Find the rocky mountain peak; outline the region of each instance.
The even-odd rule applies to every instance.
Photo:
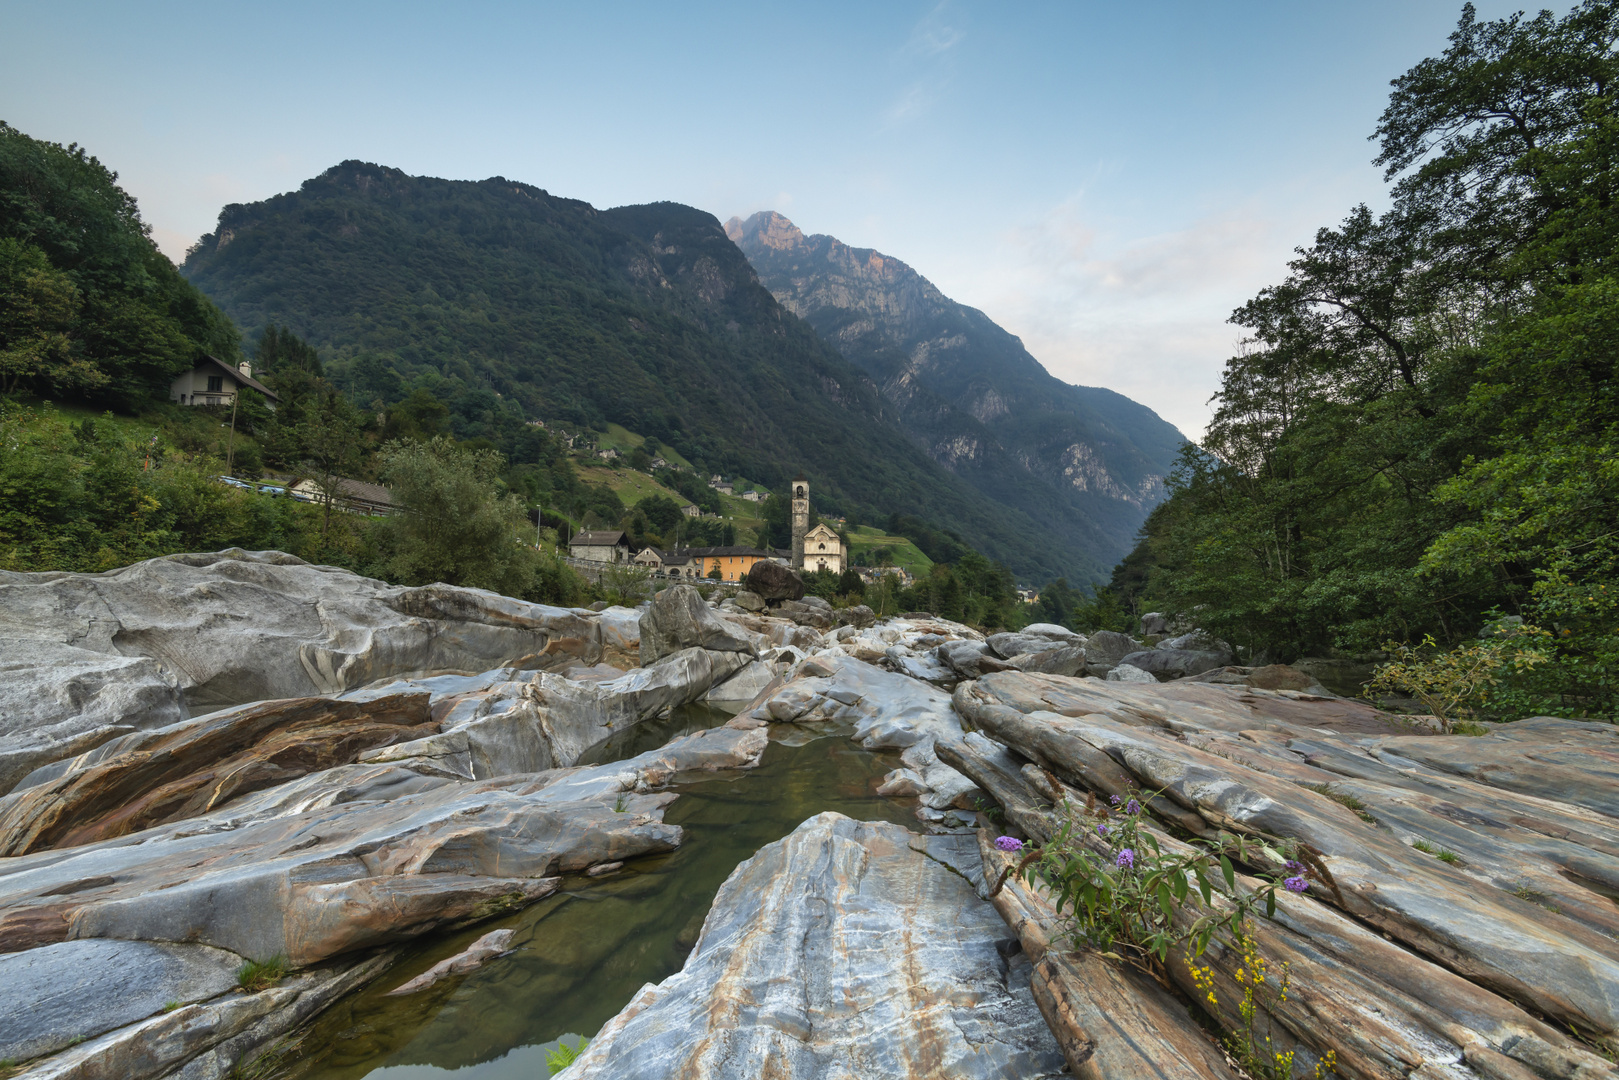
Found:
[[[739,246],[744,246],[745,242],[783,251],[798,247],[804,243],[804,234],[787,218],[773,211],[762,211],[752,215],[745,221],[734,215],[724,226],[727,236]]]

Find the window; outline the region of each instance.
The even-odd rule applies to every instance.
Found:
[[[223,389],[223,376],[209,376],[207,380],[207,391],[211,393],[221,392]]]

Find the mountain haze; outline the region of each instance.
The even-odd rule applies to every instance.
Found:
[[[914,514],[958,532],[966,542],[1009,565],[1026,583],[1096,572],[1105,562],[1087,541],[988,498],[932,459],[895,421],[896,408],[866,375],[774,299],[713,216],[672,202],[602,210],[503,178],[472,182],[410,176],[396,169],[350,160],[303,184],[299,191],[222,210],[217,228],[190,251],[182,271],[251,335],[272,323],[287,325],[326,353],[328,372],[363,405],[387,405],[424,389],[450,408],[456,435],[471,439],[512,418],[619,424],[663,440],[701,468],[781,487],[799,469],[814,483],[818,507],[879,521],[896,512]]]
[[[870,249],[853,248],[828,235],[806,236],[784,216],[770,211],[727,222],[726,233],[741,248],[776,299],[810,325],[873,380],[907,432],[940,464],[987,497],[1074,541],[1090,557],[1081,577],[1105,577],[1107,568],[1128,552],[1146,515],[1163,496],[1163,481],[1185,437],[1151,410],[1111,390],[1069,385],[1050,375],[1016,338],[977,310],[951,300],[905,263]]]

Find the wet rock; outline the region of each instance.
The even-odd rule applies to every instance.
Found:
[[[1085,646],[1087,661],[1086,674],[1102,677],[1128,655],[1141,649],[1141,645],[1128,635],[1111,631],[1099,631],[1090,635]]]
[[[597,865],[586,870],[586,876],[593,877],[600,877],[609,875],[618,872],[625,864],[621,861],[615,861]]]
[[[910,768],[901,768],[889,772],[877,789],[877,794],[893,797],[908,797],[920,795],[931,790],[920,774]]]
[[[740,707],[753,701],[777,677],[777,673],[770,664],[757,659],[706,692],[702,700],[721,707],[731,706]]]
[[[690,585],[676,584],[658,593],[645,613],[640,616],[640,659],[643,666],[648,666],[665,657],[685,649],[700,648],[712,652],[726,652],[756,655],[756,648],[737,628],[714,612],[706,603],[696,588]]]
[[[0,856],[88,843],[203,814],[237,797],[311,773],[353,762],[367,750],[407,741],[438,731],[429,714],[429,694],[417,691],[358,702],[315,697],[258,703],[175,724],[161,730],[133,732],[76,758],[48,765],[23,780],[18,790],[0,799]]]
[[[569,1072],[574,1078],[649,1078],[866,1077],[1038,1078],[1059,1076],[1065,1064],[1028,988],[1029,966],[1020,957],[1003,958],[996,945],[1007,933],[1001,919],[964,878],[927,853],[957,843],[961,862],[972,855],[972,837],[919,837],[891,824],[858,822],[826,812],[740,865],[720,891],[684,970],[655,986],[647,986],[601,1031]]]
[[[738,592],[734,599],[735,605],[745,611],[756,613],[765,610],[766,604],[764,598],[748,589],[743,589]]]
[[[1227,653],[1158,648],[1133,652],[1121,658],[1118,664],[1131,666],[1161,679],[1177,679],[1195,675],[1226,665],[1234,658]]]
[[[60,942],[24,952],[0,955],[0,1060],[22,1061],[47,1054],[164,1011],[167,1006],[208,999],[234,989],[240,956],[199,945],[120,941],[85,940]]]
[[[1157,678],[1150,672],[1132,664],[1122,662],[1108,671],[1105,677],[1106,681],[1115,682],[1140,683],[1158,683]]]
[[[789,567],[771,560],[761,560],[754,562],[744,580],[744,588],[767,601],[800,600],[805,594],[804,582]]]
[[[461,952],[436,964],[426,971],[389,992],[389,996],[409,994],[425,989],[447,978],[466,974],[480,967],[485,963],[508,952],[516,932],[511,929],[499,929],[483,935]]]
[[[192,712],[204,712],[259,700],[333,694],[393,675],[450,671],[476,672],[522,661],[534,669],[600,659],[599,628],[594,620],[580,613],[444,585],[410,588],[394,586],[331,567],[316,566],[282,553],[230,551],[162,557],[100,574],[0,572],[0,639],[8,643],[0,685],[1,791],[43,763],[90,748],[74,741],[96,732],[115,738],[119,726],[144,729],[165,726]]]

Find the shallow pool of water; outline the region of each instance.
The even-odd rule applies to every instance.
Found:
[[[847,728],[818,725],[816,729],[776,728],[759,768],[683,785],[665,820],[685,828],[684,845],[676,852],[630,861],[620,873],[598,880],[571,876],[562,891],[515,916],[416,944],[382,980],[324,1013],[275,1074],[288,1080],[425,1080],[453,1075],[456,1080],[540,1080],[548,1075],[544,1054],[563,1036],[592,1035],[646,983],[660,981],[680,968],[696,940],[716,891],[738,864],[815,814],[831,809],[861,820],[886,820],[916,828],[913,805],[874,794],[883,775],[898,764],[897,755],[870,753],[849,740]],[[387,998],[387,991],[462,949],[484,933],[504,926],[517,930],[514,952],[469,975],[405,997]],[[641,733],[654,747],[683,730],[724,722],[725,715],[682,710],[660,730]]]

